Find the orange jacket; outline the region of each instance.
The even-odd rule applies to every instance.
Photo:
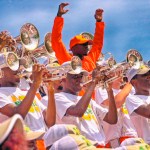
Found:
[[[104,22],[96,22],[96,26],[94,38],[92,48],[86,57],[85,55],[82,61],[82,65],[83,69],[84,69],[90,72],[91,71],[96,67],[96,61],[97,61],[99,57],[103,46],[104,30]],[[70,61],[72,57],[72,55],[68,53],[68,52],[62,40],[62,31],[64,23],[64,19],[61,17],[56,17],[54,21],[54,25],[53,25],[51,41],[52,43],[52,49],[54,50],[59,63],[61,64],[67,61]]]

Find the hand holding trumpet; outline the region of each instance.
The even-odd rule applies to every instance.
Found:
[[[44,66],[39,64],[34,64],[32,68],[32,73],[31,78],[33,82],[33,84],[37,87],[39,87],[41,84],[43,80],[44,73],[46,73],[47,72]]]

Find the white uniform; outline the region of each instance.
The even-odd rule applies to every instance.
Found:
[[[125,106],[120,107],[122,108],[117,109],[118,111],[118,120],[117,124],[113,125],[107,123],[103,121],[103,127],[106,137],[106,143],[107,143],[112,140],[115,139],[119,139],[120,137],[129,136],[133,137],[137,137],[137,134],[135,129],[131,121],[128,113],[125,107]],[[95,91],[95,101],[100,105],[104,100],[108,99],[108,95],[106,89],[98,88]],[[121,91],[119,90],[113,89],[114,96],[118,94]],[[106,106],[102,105],[100,106],[102,106],[106,108],[107,108]]]
[[[143,105],[147,105],[150,104],[150,96],[138,95],[129,95],[127,98],[126,105],[130,115],[132,121],[137,131],[139,137],[143,138],[144,139],[146,143],[150,144],[150,119],[147,118],[142,116],[135,113],[134,110],[135,110],[139,107]]]
[[[47,108],[40,102],[36,96],[35,97],[33,103],[30,108],[29,111],[24,119],[25,124],[33,131],[45,131],[46,127],[42,112],[43,112],[44,108],[45,109]],[[14,87],[1,87],[0,90],[0,108],[2,108],[7,105],[10,104],[16,105],[18,106],[25,97],[27,93],[27,91],[23,91],[18,88]],[[7,118],[6,116],[2,115],[0,116],[3,117],[3,120]]]
[[[56,106],[57,118],[57,122],[60,123],[68,124],[72,124],[76,125],[79,129],[82,135],[89,139],[97,142],[101,145],[105,145],[105,136],[103,130],[101,126],[102,121],[104,118],[107,112],[108,112],[107,109],[105,109],[99,106],[92,100],[91,101],[86,111],[82,117],[78,117],[66,115],[66,112],[69,107],[76,104],[81,98],[81,96],[78,96],[63,92],[61,92],[55,94]]]

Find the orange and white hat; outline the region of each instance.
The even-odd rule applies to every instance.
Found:
[[[88,39],[83,36],[83,35],[80,34],[75,36],[70,40],[70,51],[71,49],[71,48],[77,44],[83,44],[87,42],[88,42],[89,46],[90,45],[94,42],[93,41]]]

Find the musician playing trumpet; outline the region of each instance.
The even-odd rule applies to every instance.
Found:
[[[56,112],[55,108],[54,91],[53,85],[49,82],[47,83],[48,97],[48,104],[47,108],[40,102],[36,95],[37,91],[39,88],[43,79],[43,76],[46,76],[47,72],[45,68],[42,65],[36,64],[33,65],[32,74],[32,78],[33,80],[29,90],[27,91],[23,91],[17,87],[20,81],[20,78],[18,74],[19,70],[14,71],[7,67],[2,68],[4,75],[0,80],[0,113],[3,114],[3,117],[0,117],[3,120],[14,115],[15,114],[20,114],[24,119],[26,127],[27,125],[32,131],[36,132],[39,131],[45,133],[46,129],[54,125],[55,124]]]
[[[111,84],[109,84],[107,89],[110,101],[110,107],[108,111],[99,106],[92,100],[91,99],[92,94],[99,80],[101,80],[101,76],[99,76],[99,72],[100,73],[98,69],[95,69],[92,74],[92,80],[89,84],[88,88],[83,96],[78,96],[79,92],[82,88],[81,84],[83,76],[87,75],[87,71],[83,70],[79,72],[68,71],[67,74],[66,78],[63,78],[62,81],[63,90],[59,93],[55,93],[57,116],[58,123],[73,124],[77,126],[80,130],[81,134],[83,134],[87,138],[91,140],[96,141],[97,144],[103,147],[105,146],[105,136],[101,127],[101,121],[103,120],[111,124],[115,124],[117,121],[117,112],[111,87]]]

